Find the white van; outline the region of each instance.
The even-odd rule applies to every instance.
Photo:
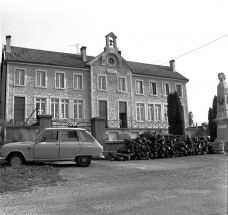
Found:
[[[7,161],[13,166],[19,166],[26,162],[33,162],[40,161],[38,162],[69,161],[75,161],[79,166],[83,167],[87,167],[90,165],[92,158],[97,158],[102,157],[103,147],[99,143],[87,130],[80,128],[47,128],[39,134],[33,141],[9,143],[2,146],[0,156]]]

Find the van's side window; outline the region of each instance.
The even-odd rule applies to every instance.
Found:
[[[64,142],[68,141],[66,142],[73,141],[79,141],[79,137],[78,136],[77,131],[62,131],[61,134],[61,141],[66,141]]]
[[[47,130],[41,138],[41,141],[44,142],[54,142],[58,141],[58,131],[48,130]]]
[[[83,142],[93,142],[94,140],[94,139],[89,132],[85,131],[78,131],[80,132],[80,136],[81,136]]]

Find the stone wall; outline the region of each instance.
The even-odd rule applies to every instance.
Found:
[[[93,77],[93,93],[92,91],[93,97],[92,107],[93,109],[93,116],[99,116],[98,103],[99,100],[105,100],[107,101],[108,109],[108,119],[113,120],[118,120],[118,107],[119,101],[123,101],[127,102],[127,112],[131,114],[131,106],[132,108],[131,101],[131,91],[130,72],[130,68],[123,62],[121,67],[113,66],[115,67],[110,67],[107,63],[103,66],[100,58],[92,65]],[[99,91],[98,88],[98,75],[106,75],[107,77],[107,91]],[[124,77],[126,77],[126,81],[127,91],[126,93],[120,92],[118,90],[118,86],[117,82],[119,76]],[[116,63],[117,62],[117,58],[113,55],[112,54],[112,58],[114,58]],[[110,68],[112,72],[108,72]],[[132,120],[129,117],[128,120]]]
[[[169,83],[170,88],[170,92],[174,92],[176,89],[176,84],[178,84],[182,85],[183,93],[183,98],[180,98],[182,104],[184,108],[185,119],[185,123],[189,122],[188,117],[188,109],[187,100],[186,87],[185,82],[182,81],[165,79],[154,77],[144,76],[132,75],[132,87],[133,103],[132,101],[133,111],[133,120],[136,120],[136,102],[141,102],[145,104],[146,108],[149,103],[156,104],[160,104],[162,108],[162,114],[163,112],[164,105],[167,105],[167,96],[163,96],[162,84],[165,83]],[[141,80],[143,81],[144,89],[144,93],[145,94],[141,95],[136,94],[135,84],[136,80]],[[150,95],[150,91],[149,86],[150,81],[155,81],[157,85],[157,94],[156,96],[152,95]],[[164,121],[164,118],[162,118],[162,121]]]
[[[8,66],[7,76],[8,76],[6,105],[7,117],[8,120],[14,118],[14,96],[25,97],[25,101],[26,105],[25,110],[25,119],[29,116],[35,108],[35,100],[37,97],[46,99],[46,114],[51,114],[50,105],[51,98],[62,99],[69,99],[69,118],[73,118],[73,100],[76,99],[83,100],[85,108],[84,119],[91,119],[90,105],[90,70],[86,70],[63,68],[58,68],[49,66],[45,66],[16,64],[13,64]],[[15,83],[15,68],[25,69],[26,78],[25,79],[25,86],[15,86],[14,81]],[[47,77],[47,87],[44,88],[36,86],[36,71],[39,70],[46,71]],[[65,72],[65,89],[55,89],[55,72]],[[83,75],[83,90],[73,90],[73,73],[78,73]]]
[[[18,142],[25,141],[30,141],[34,139],[39,133],[39,131],[40,131],[38,126],[20,127],[13,126],[11,127],[6,127],[6,141],[5,139],[4,143]]]

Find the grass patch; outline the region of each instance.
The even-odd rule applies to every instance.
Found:
[[[0,194],[6,193],[9,192],[16,192],[28,190],[33,188],[34,187],[38,187],[53,186],[57,185],[57,182],[62,181],[66,181],[66,179],[62,179],[60,175],[59,174],[59,168],[48,165],[37,165],[39,164],[31,165],[24,165],[20,167],[11,167],[1,162],[0,167]]]

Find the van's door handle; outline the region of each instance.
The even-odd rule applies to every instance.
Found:
[[[90,148],[93,146],[88,146]]]
[[[54,145],[59,145],[59,143],[54,143]]]

